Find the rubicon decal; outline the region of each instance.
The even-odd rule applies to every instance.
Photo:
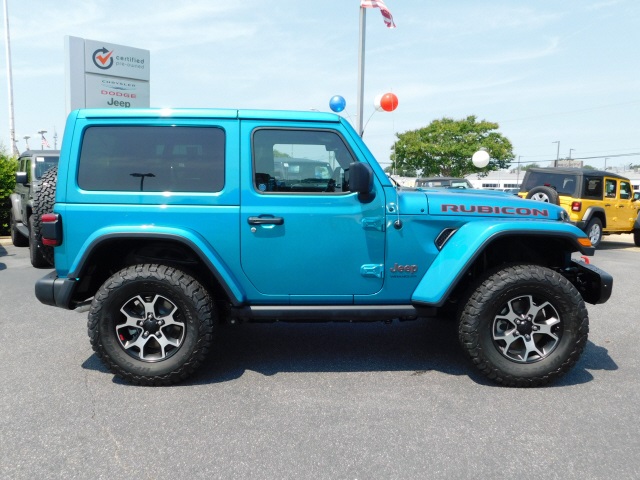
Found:
[[[113,60],[112,56],[114,50],[110,51],[103,47],[103,48],[97,50],[93,52],[92,58],[94,65],[99,68],[105,70],[111,68],[113,64]]]
[[[480,205],[462,205],[444,204],[441,207],[441,212],[463,213],[492,214],[503,215],[528,216],[538,217],[536,216],[549,217],[549,211],[545,209],[506,206],[502,207],[498,206]]]

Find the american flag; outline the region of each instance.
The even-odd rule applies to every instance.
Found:
[[[383,0],[361,0],[361,7],[366,8],[379,8],[382,15],[385,25],[389,28],[397,28],[393,20],[391,13],[385,4]]]
[[[43,134],[42,136],[42,148],[51,148],[50,145],[44,136]]]

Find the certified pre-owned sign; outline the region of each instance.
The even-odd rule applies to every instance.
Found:
[[[113,50],[109,51],[105,47],[95,50],[92,57],[93,63],[96,67],[102,70],[106,70],[112,67],[113,63]]]
[[[95,73],[123,78],[149,81],[150,77],[149,66],[149,51],[130,47],[113,44],[109,44],[90,40],[85,40],[85,73]]]

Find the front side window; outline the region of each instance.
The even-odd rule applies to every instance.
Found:
[[[621,183],[620,181],[620,198],[626,200],[627,200],[632,197],[631,196],[631,187],[630,183],[622,181]]]
[[[605,189],[606,195],[605,193],[606,198],[616,198],[617,190],[617,184],[615,180],[610,179],[606,179],[605,182]]]
[[[317,130],[258,129],[253,133],[253,143],[254,187],[261,193],[275,192],[282,193],[313,193],[320,194],[348,192],[348,167],[355,159],[339,135],[333,131]]]
[[[85,130],[81,150],[78,175],[79,188],[92,191],[168,192],[218,192],[224,187],[225,149],[225,132],[220,128],[212,127],[145,126],[95,126]]]

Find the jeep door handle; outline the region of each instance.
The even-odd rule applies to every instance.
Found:
[[[283,225],[285,220],[281,217],[248,217],[248,221],[249,225]]]

